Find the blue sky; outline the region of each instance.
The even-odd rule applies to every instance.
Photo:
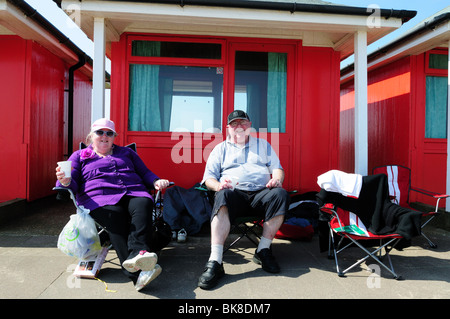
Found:
[[[408,10],[417,11],[417,15],[401,27],[374,43],[368,47],[368,53],[370,53],[385,45],[394,39],[401,36],[409,30],[431,16],[445,8],[450,6],[450,0],[366,0],[327,0],[330,2],[351,6],[362,7],[367,7],[372,4],[378,5],[382,9],[387,9]],[[352,58],[342,62],[341,66],[345,66],[352,62]]]
[[[368,53],[371,53],[401,35],[427,18],[450,5],[450,0],[325,0],[333,3],[366,8],[370,5],[377,5],[383,9],[403,9],[417,11],[416,17],[405,23],[402,27],[369,46]],[[63,14],[52,0],[26,0],[30,5],[34,7],[46,18],[61,30],[70,36],[72,41],[85,51],[89,55],[93,58],[93,47],[91,42],[64,13]],[[343,62],[342,66],[352,62],[350,59]]]

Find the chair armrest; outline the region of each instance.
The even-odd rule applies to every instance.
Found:
[[[427,196],[435,198],[436,200],[435,212],[437,213],[438,212],[439,204],[440,200],[446,198],[450,197],[450,195],[445,194],[441,194],[437,193],[422,189],[410,187],[411,190]]]
[[[433,197],[437,199],[447,198],[450,197],[450,195],[444,194],[440,195],[434,195]]]
[[[157,203],[161,195],[161,190],[157,190],[159,191],[156,191],[156,196],[155,194],[154,202]],[[169,182],[169,185],[166,187],[168,188],[176,184],[173,182]]]
[[[62,191],[68,192],[70,194],[70,198],[71,198],[75,206],[78,208],[78,206],[76,202],[75,196],[73,192],[70,188],[62,187],[55,187],[51,190],[58,191],[59,194]]]
[[[442,194],[426,190],[418,188],[412,187],[411,186],[411,190],[422,194],[425,195],[436,198],[436,199],[441,198],[443,198],[450,197],[450,195],[444,194]]]
[[[335,209],[335,205],[331,203],[327,203],[320,207],[320,209],[321,211],[328,214],[332,215],[336,214]]]
[[[339,213],[338,215],[337,210],[338,209],[334,204],[330,203],[325,203],[320,209],[323,213],[328,214],[329,214],[331,218],[330,220],[331,222],[331,219],[336,218],[340,227],[344,227],[343,226],[339,217]]]

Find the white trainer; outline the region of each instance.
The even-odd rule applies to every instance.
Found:
[[[140,270],[145,271],[149,271],[153,270],[157,262],[158,258],[156,254],[154,253],[150,253],[144,250],[139,252],[139,254],[134,257],[123,262],[122,266],[128,271],[132,273],[133,273]]]
[[[187,238],[187,233],[185,229],[182,229],[178,231],[177,238],[177,242],[182,243],[186,242]]]
[[[156,264],[153,270],[149,271],[141,271],[141,273],[140,273],[137,281],[135,287],[137,291],[140,291],[152,281],[160,275],[162,271],[162,269],[159,264]]]

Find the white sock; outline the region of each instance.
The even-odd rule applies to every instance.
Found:
[[[223,245],[211,245],[211,252],[209,260],[213,260],[219,262],[217,263],[222,264],[223,249]]]
[[[261,251],[261,250],[266,248],[270,248],[270,246],[272,242],[273,241],[262,236],[258,245],[257,252]]]

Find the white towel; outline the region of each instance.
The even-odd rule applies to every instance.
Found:
[[[319,176],[317,182],[320,187],[325,190],[332,192],[336,192],[348,197],[354,197],[358,198],[359,196],[362,185],[362,175],[358,174],[351,174],[347,173],[337,170],[331,170]]]

